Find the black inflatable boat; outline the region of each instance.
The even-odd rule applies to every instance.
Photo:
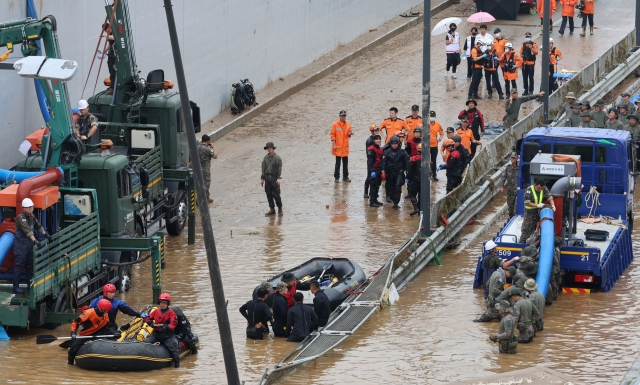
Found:
[[[119,340],[96,340],[85,343],[78,351],[76,357],[76,365],[84,369],[106,371],[145,371],[163,368],[172,364],[172,359],[168,350],[157,342],[153,334],[153,328],[144,322],[143,318],[135,318],[132,323],[122,327],[123,333]],[[183,342],[178,340],[180,347],[180,360],[186,357],[192,352]],[[190,332],[197,349],[199,347],[199,340],[197,334]],[[150,305],[141,312],[149,313],[156,308]],[[172,307],[179,317],[184,315],[180,308]]]
[[[332,311],[336,309],[357,287],[364,283],[366,279],[366,275],[357,263],[351,259],[343,258],[314,258],[292,269],[283,272],[267,280],[274,288],[282,279],[283,273],[292,272],[299,281],[307,282],[313,279],[326,284],[320,287],[329,299]],[[272,307],[272,292],[266,302]],[[259,286],[254,289],[254,298],[257,290]]]

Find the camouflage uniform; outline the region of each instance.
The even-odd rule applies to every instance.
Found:
[[[522,104],[533,99],[537,99],[540,95],[535,95],[531,94],[533,95],[521,96],[513,99],[508,98],[505,103],[505,110],[506,114],[503,118],[503,125],[505,130],[508,130],[519,121],[519,114]]]
[[[198,144],[198,150],[200,162],[202,170],[203,177],[206,189],[207,199],[210,199],[210,195],[211,173],[210,169],[211,167],[211,159],[216,156],[215,152],[212,148],[202,142]]]
[[[554,260],[552,266],[551,277],[550,279],[551,297],[552,300],[556,300],[561,290],[564,271],[560,267],[560,247],[562,246],[563,242],[562,238],[558,237],[555,237]]]
[[[579,127],[580,123],[582,122],[582,118],[578,112],[577,114],[572,111],[571,113],[567,115],[566,124],[566,126],[571,127]]]
[[[603,128],[605,127],[605,123],[608,119],[608,114],[604,111],[599,111],[595,110],[591,112],[592,120],[595,124],[597,129],[598,128]]]
[[[521,297],[513,306],[513,313],[518,315],[518,322],[517,327],[520,333],[518,340],[519,343],[527,343],[532,341],[536,333],[535,329],[532,321],[540,316],[537,309],[529,299]]]
[[[488,296],[486,300],[487,305],[487,309],[479,319],[476,320],[479,322],[489,322],[494,319],[499,319],[499,313],[495,306],[497,302],[496,303],[496,298],[503,292],[506,281],[506,276],[504,271],[502,268],[498,268],[491,276],[489,281],[488,290],[489,291]]]
[[[282,159],[274,152],[271,156],[268,154],[263,158],[261,180],[264,181],[264,186],[269,206],[272,210],[276,205],[280,210],[282,207],[282,203],[280,195],[280,187],[277,183],[281,176],[282,168]]]
[[[498,334],[490,337],[491,340],[495,342],[499,342],[499,353],[506,354],[516,354],[516,349],[518,344],[518,340],[515,334],[516,317],[511,314],[511,310],[506,302],[500,304],[496,304],[496,309],[500,308],[503,312]]]
[[[509,217],[513,217],[515,214],[517,192],[518,166],[514,167],[512,165],[508,165],[506,169],[505,176],[505,181],[504,185],[507,189],[507,200]]]
[[[545,299],[540,292],[536,290],[530,291],[530,295],[529,299],[537,310],[540,315],[532,320],[534,324],[537,331],[542,331],[544,327],[543,315],[545,306]]]
[[[520,243],[525,243],[528,238],[535,232],[539,219],[539,208],[531,208],[527,207],[527,203],[536,203],[532,190],[535,188],[531,186],[525,189],[524,200],[525,211],[521,229]],[[548,188],[545,186],[540,192],[536,192],[536,196],[542,195],[538,202],[539,203],[547,203],[550,199],[550,194]]]

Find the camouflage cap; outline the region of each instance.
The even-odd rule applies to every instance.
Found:
[[[518,93],[517,87],[516,89],[515,87],[511,89],[511,94],[515,94]]]
[[[282,281],[279,281],[276,287],[276,291],[280,291],[286,289],[288,287],[286,283]]]
[[[273,289],[273,287],[271,283],[267,281],[260,283],[260,287],[263,288],[269,292]]]
[[[594,105],[595,106],[605,106],[605,103],[603,99],[598,99]]]
[[[571,106],[571,108],[579,109],[581,108],[581,104],[577,102],[574,102]]]
[[[568,92],[566,96],[565,95],[565,99],[576,99],[576,97],[574,93],[572,92]]]
[[[631,115],[627,115],[627,119],[629,120],[630,119],[635,119],[637,123],[639,120],[640,122],[640,120],[637,115],[633,114],[629,114]]]
[[[515,284],[516,288],[524,288],[524,284],[525,284],[528,278],[524,277],[517,280]],[[520,293],[521,294],[522,294],[521,290]]]
[[[500,301],[495,304],[495,308],[498,310],[509,311],[511,310],[511,307],[509,302],[505,300],[501,300],[503,301]]]
[[[621,97],[629,97],[632,95],[628,94],[630,93],[624,92],[622,94],[621,92]]]
[[[590,101],[586,100],[584,100],[579,104],[584,105],[591,107]]]
[[[509,271],[511,277],[514,277],[515,276],[517,271],[516,267],[512,266],[510,266],[506,269]]]
[[[511,289],[510,296],[523,296],[523,292],[521,288],[519,287],[515,287]]]
[[[618,108],[619,109],[623,108],[628,110],[629,109],[629,105],[627,103],[623,103],[619,105]]]
[[[517,153],[516,152],[512,152],[510,158],[514,158],[517,159],[518,157]]]
[[[532,257],[536,255],[537,253],[537,249],[533,246],[528,246],[524,248],[522,254],[523,257]]]
[[[525,282],[524,287],[527,290],[531,291],[537,289],[538,286],[535,280],[535,279],[530,278]]]
[[[585,117],[586,116],[591,117],[591,112],[587,110],[583,111],[582,111],[580,115],[581,117]]]
[[[268,149],[266,148],[272,147],[270,148],[276,149],[276,147],[273,142],[267,142],[264,148],[266,150]]]

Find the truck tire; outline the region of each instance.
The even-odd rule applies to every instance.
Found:
[[[173,236],[180,235],[186,226],[188,213],[187,196],[186,194],[183,194],[178,206],[177,211],[177,220],[167,225],[167,230],[168,234]]]
[[[118,275],[119,277],[116,283],[116,287],[120,294],[129,291],[132,286],[132,268],[131,264],[126,266],[120,266],[118,269]],[[138,260],[140,256],[140,251],[122,251],[120,258],[120,263],[128,262],[132,262]],[[143,235],[142,228],[141,224],[137,221],[135,229],[135,237],[140,237]]]

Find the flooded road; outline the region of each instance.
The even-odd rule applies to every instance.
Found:
[[[388,114],[389,106],[398,106],[401,117],[408,115],[410,106],[420,101],[422,27],[407,31],[276,106],[214,144],[221,155],[214,161],[211,212],[240,375],[248,383],[256,383],[266,368],[282,360],[296,346],[282,340],[246,341],[244,320],[237,310],[260,281],[314,257],[346,257],[355,259],[369,276],[374,273],[417,227],[417,219],[409,217],[410,203],[404,200],[402,209],[370,208],[362,197],[366,168],[364,146],[370,123],[379,124]],[[483,311],[482,292],[471,290],[475,263],[481,247],[478,241],[459,253],[445,255],[442,266],[429,266],[400,295],[400,300],[393,307],[377,313],[355,334],[331,353],[286,378],[282,383],[347,384],[439,384],[544,364],[588,384],[611,384],[620,379],[640,349],[640,308],[635,284],[640,278],[636,259],[611,292],[587,295],[563,295],[545,311],[545,329],[532,344],[519,346],[516,356],[497,356],[498,347],[486,338],[497,330],[499,323],[477,324],[471,321]],[[186,237],[169,238],[167,246],[167,269],[162,271],[163,285],[190,319],[203,347],[197,357],[188,357],[179,368],[146,373],[92,373],[66,364],[66,352],[55,345],[34,345],[36,334],[49,334],[50,330],[10,331],[15,340],[0,343],[2,360],[0,383],[155,383],[220,384],[226,382],[203,242],[199,231],[194,246],[187,246]],[[616,15],[613,6],[607,11],[596,9],[597,27],[595,36],[554,37],[557,47],[564,53],[563,68],[578,69],[592,61],[630,29],[632,13]],[[444,80],[444,47],[439,37],[434,37],[432,72],[432,106],[443,126],[451,125],[464,105],[468,84],[464,75]],[[266,141],[274,141],[283,160],[282,196],[285,215],[281,217],[263,217],[268,208],[260,184],[260,165]],[[340,109],[345,109],[356,134],[351,141],[350,183],[334,183],[329,128]],[[151,270],[148,262],[134,268],[134,290],[119,297],[139,309],[151,302]],[[525,31],[537,32],[537,16],[521,15],[519,21],[497,23],[511,41],[519,42]],[[478,104],[489,123],[498,123],[503,115],[503,101],[483,99]],[[469,6],[459,5],[442,12],[434,22],[444,17],[469,15]],[[441,174],[441,181],[434,184],[433,195],[444,194],[445,177]],[[68,335],[67,325],[50,332],[60,336]],[[465,22],[458,28],[464,38],[469,27]],[[636,233],[633,246],[640,246],[640,234]],[[627,4],[621,0],[611,0],[610,4]],[[120,314],[119,324],[129,319]],[[215,129],[205,126],[205,133]]]

